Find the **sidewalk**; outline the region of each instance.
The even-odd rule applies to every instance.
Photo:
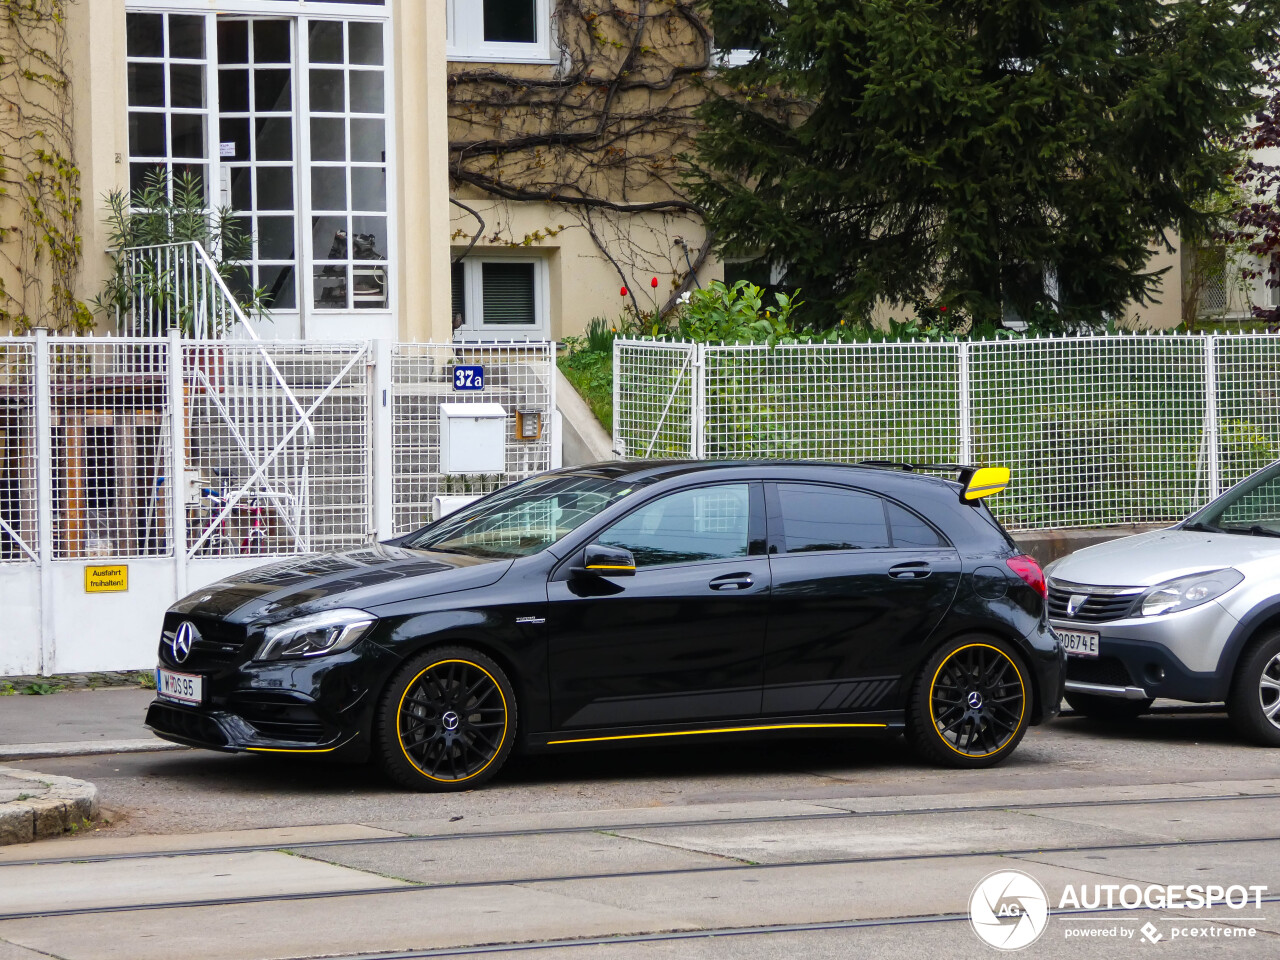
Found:
[[[147,706],[155,696],[153,691],[134,688],[103,688],[98,690],[66,691],[44,696],[18,695],[0,697],[0,762],[48,757],[181,749],[178,745],[157,739],[143,724]]]

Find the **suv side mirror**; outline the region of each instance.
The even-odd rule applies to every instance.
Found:
[[[636,571],[634,555],[627,549],[597,544],[592,544],[585,548],[583,566],[580,570],[585,574],[609,578],[634,576]]]

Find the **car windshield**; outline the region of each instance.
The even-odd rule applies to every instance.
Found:
[[[1235,487],[1217,501],[1194,516],[1184,525],[1184,529],[1263,536],[1280,536],[1280,464],[1276,464],[1257,473]]]
[[[413,548],[463,554],[486,558],[512,558],[530,555],[550,546],[633,490],[635,486],[595,477],[557,475],[533,478],[514,485],[429,526],[407,545]]]

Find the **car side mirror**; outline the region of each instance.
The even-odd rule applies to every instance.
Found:
[[[634,576],[636,571],[635,559],[631,552],[623,548],[593,544],[586,547],[584,552],[583,567],[579,568],[582,574],[609,578]]]

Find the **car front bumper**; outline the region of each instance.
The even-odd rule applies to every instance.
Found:
[[[1100,623],[1053,620],[1054,629],[1097,632],[1099,636],[1099,657],[1068,656],[1066,690],[1072,692],[1126,699],[1164,698],[1200,702],[1216,702],[1225,699],[1230,678],[1219,675],[1218,668],[1222,653],[1237,625],[1237,620],[1214,600],[1185,612],[1160,617],[1136,618]]]

